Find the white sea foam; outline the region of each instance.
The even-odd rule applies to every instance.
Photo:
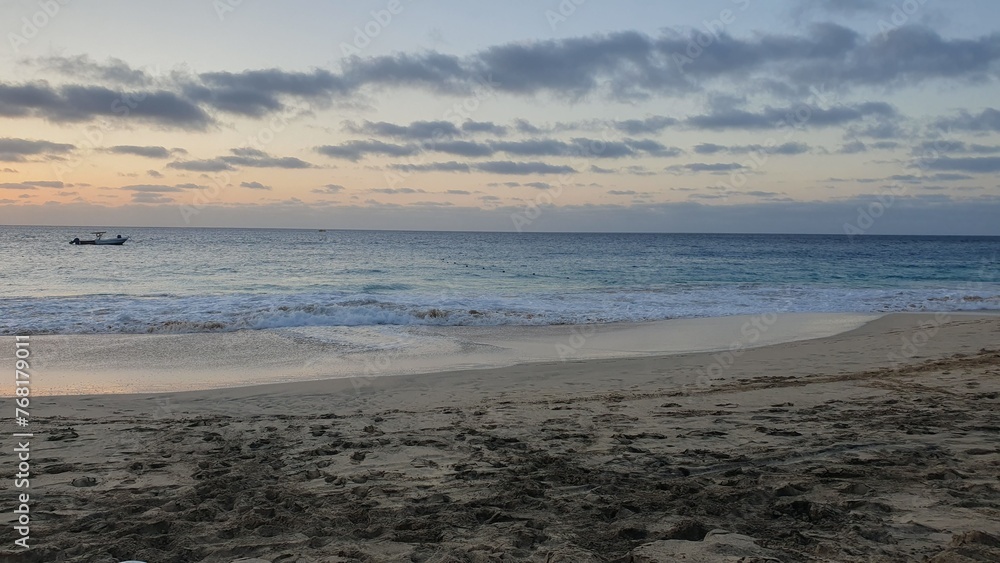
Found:
[[[110,296],[21,298],[0,300],[0,334],[28,333],[35,334],[142,333],[163,334],[213,332],[300,327],[429,326],[464,326],[551,325],[649,321],[677,318],[712,317],[770,312],[847,312],[876,313],[906,311],[959,311],[1000,310],[1000,287],[979,288],[975,291],[942,288],[914,289],[860,289],[825,287],[759,287],[748,284],[741,286],[696,286],[638,291],[603,291],[568,293],[542,293],[498,296],[478,294],[428,294],[397,292],[390,295],[317,293],[280,295],[222,295],[142,297]]]

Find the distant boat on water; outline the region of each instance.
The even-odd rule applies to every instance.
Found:
[[[82,240],[78,237],[73,239],[69,244],[80,245],[121,245],[130,238],[127,236],[123,237],[119,234],[114,238],[102,238],[106,231],[98,231],[90,233],[96,236],[93,240]]]

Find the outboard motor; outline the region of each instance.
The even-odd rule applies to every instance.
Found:
[[[78,236],[71,241],[70,240],[70,244],[80,245],[80,240]]]

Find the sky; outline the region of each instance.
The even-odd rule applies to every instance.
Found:
[[[509,0],[502,2],[439,0],[306,1],[216,0],[148,1],[0,0],[0,225],[252,227],[520,231],[731,232],[1000,235],[1000,14],[993,0],[706,0],[699,2],[636,0]]]

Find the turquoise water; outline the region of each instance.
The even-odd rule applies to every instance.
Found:
[[[785,311],[852,312],[1000,310],[1000,237],[853,237],[826,235],[567,234],[469,233],[234,229],[126,228],[108,232],[132,237],[123,247],[72,246],[67,242],[94,229],[54,227],[0,227],[6,244],[0,252],[0,334],[139,333],[197,332],[308,326],[427,325],[533,325],[650,320]]]

